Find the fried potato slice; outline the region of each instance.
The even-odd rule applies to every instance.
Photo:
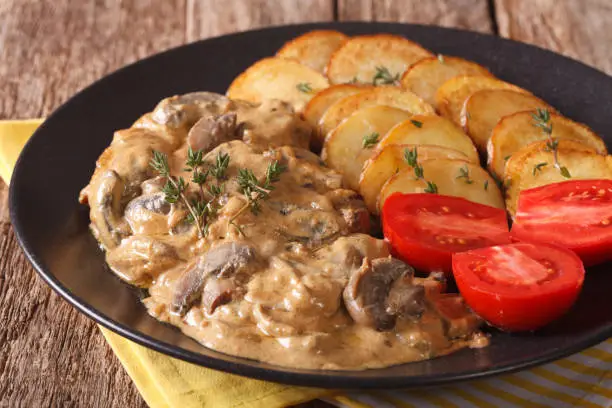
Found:
[[[486,170],[482,169],[479,165],[460,160],[440,159],[418,161],[423,167],[424,179],[436,185],[438,194],[461,197],[474,202],[498,208],[504,208],[504,201],[501,193],[494,180]],[[427,188],[427,184],[424,180],[415,178],[414,169],[407,168],[392,176],[382,188],[377,205],[380,211],[386,199],[394,193],[424,193]]]
[[[497,89],[493,90],[483,90],[473,93],[465,102],[462,109],[460,117],[461,124],[464,129],[472,139],[479,150],[485,152],[487,143],[493,129],[500,120],[505,116],[518,112],[530,110],[534,110],[538,108],[554,111],[552,107],[542,100],[531,94],[507,89]]]
[[[514,113],[501,119],[493,130],[487,146],[489,170],[502,179],[507,160],[516,152],[522,148],[535,142],[546,139],[547,135],[538,127],[534,125],[533,111]],[[552,127],[552,137],[556,139],[566,139],[582,143],[593,148],[600,154],[607,154],[607,149],[603,140],[587,126],[573,121],[561,115],[554,113],[550,113],[550,120]]]
[[[377,34],[356,36],[351,38],[333,54],[327,66],[325,72],[333,84],[355,82],[373,84],[378,68],[385,68],[389,74],[387,83],[398,80],[408,67],[421,59],[433,56],[431,52],[417,44],[400,36],[389,34]]]
[[[403,75],[400,81],[400,85],[405,89],[412,91],[428,103],[436,107],[436,92],[441,85],[448,80],[459,75],[476,75],[492,77],[494,76],[484,67],[474,62],[460,58],[441,55],[437,57],[431,57],[420,60],[411,66]]]
[[[514,216],[520,191],[548,184],[577,179],[612,179],[612,157],[600,154],[592,147],[570,140],[559,140],[557,148],[558,163],[567,169],[571,178],[565,177],[560,170],[554,166],[553,154],[548,147],[546,141],[537,142],[529,145],[514,153],[507,162],[504,174],[504,183],[506,187],[506,206],[509,213]]]
[[[259,103],[266,99],[278,99],[289,102],[297,112],[301,112],[309,100],[319,91],[329,86],[328,80],[320,73],[295,61],[276,57],[270,57],[258,61],[233,80],[227,91],[227,96],[233,99],[244,100],[250,102]]]
[[[410,144],[419,145],[423,144],[440,146],[456,150],[461,152],[466,156],[468,160],[475,163],[479,163],[479,157],[475,147],[469,137],[457,126],[448,119],[434,115],[416,115],[407,120],[397,125],[388,132],[380,141],[379,148],[393,144]]]
[[[360,176],[364,162],[374,153],[380,136],[385,134],[396,124],[409,118],[411,114],[403,110],[387,106],[370,106],[357,111],[331,132],[325,142],[322,153],[322,158],[328,166],[343,174],[345,186],[358,191]],[[368,137],[370,143],[365,143]]]
[[[308,103],[304,109],[302,115],[306,121],[310,124],[315,131],[311,140],[311,148],[315,151],[321,150],[325,135],[319,131],[319,122],[329,107],[337,101],[347,96],[355,94],[369,88],[364,85],[342,84],[338,85],[333,85],[317,93]]]
[[[328,133],[335,128],[346,118],[350,116],[353,112],[366,107],[378,105],[384,105],[394,107],[408,112],[412,114],[431,114],[435,113],[433,107],[425,102],[416,95],[411,92],[392,86],[380,86],[370,88],[356,94],[347,96],[337,101],[329,107],[321,119],[319,127],[321,134],[327,136]]]
[[[527,91],[517,86],[503,81],[496,78],[479,75],[464,75],[454,77],[443,83],[437,91],[435,97],[437,110],[443,116],[450,119],[457,124],[461,124],[460,118],[462,109],[465,102],[470,95],[478,91],[490,89],[506,89],[513,90],[517,92],[530,93]]]
[[[403,144],[391,144],[383,146],[379,144],[378,149],[372,157],[365,162],[360,176],[359,187],[359,191],[363,198],[370,212],[376,214],[378,213],[377,201],[383,185],[397,172],[409,167],[404,157],[406,149],[412,149],[417,148],[419,160],[438,159],[451,159],[456,160],[469,161],[468,157],[462,152],[444,147],[434,145],[422,144],[417,145]]]
[[[276,56],[283,58],[295,60],[319,72],[323,73],[333,53],[345,43],[349,37],[339,31],[331,30],[315,30],[306,33],[287,42],[278,51]]]

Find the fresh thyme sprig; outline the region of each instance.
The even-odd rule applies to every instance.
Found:
[[[301,82],[296,85],[296,87],[299,91],[304,93],[309,94],[314,92],[312,87],[310,83],[306,82]]]
[[[153,156],[150,162],[150,166],[155,170],[163,177],[167,180],[162,190],[165,195],[165,200],[169,203],[175,203],[179,201],[179,199],[184,203],[188,210],[192,219],[196,222],[197,229],[200,237],[204,236],[201,224],[202,214],[199,214],[186,197],[184,193],[187,187],[185,182],[182,177],[177,178],[171,175],[167,154],[157,151],[153,151]]]
[[[474,182],[473,181],[470,177],[468,167],[467,169],[467,165],[465,165],[459,169],[459,175],[455,177],[457,178],[455,179],[464,179],[465,183],[467,184],[471,184]]]
[[[398,84],[400,75],[399,73],[393,76],[387,67],[381,66],[376,66],[376,73],[374,76],[372,81],[373,85]]]
[[[406,162],[409,166],[413,168],[414,172],[416,178],[424,181],[428,185],[423,192],[435,194],[439,192],[436,184],[432,182],[428,181],[424,178],[424,171],[422,165],[418,163],[418,154],[416,146],[413,150],[407,149],[404,150],[404,158]]]
[[[422,122],[412,119],[410,119],[410,121],[414,126],[418,128],[422,128],[423,124]]]
[[[375,132],[372,133],[364,136],[363,135],[362,143],[362,147],[365,149],[374,147],[378,142],[379,140],[379,133]]]
[[[553,166],[558,169],[561,175],[566,178],[571,178],[571,175],[569,171],[566,167],[559,164],[558,155],[558,147],[559,141],[552,138],[553,125],[550,120],[550,113],[547,109],[537,108],[535,113],[531,114],[534,121],[534,126],[540,128],[547,138],[546,146],[548,151],[552,152],[553,156]],[[534,176],[536,171],[534,168]],[[542,166],[538,169],[539,171]]]
[[[542,162],[537,164],[536,164],[533,169],[533,175],[535,176],[537,172],[541,172],[543,167],[547,166],[549,164],[546,162]]]
[[[214,177],[219,181],[225,179],[227,169],[229,165],[230,159],[229,154],[219,152],[216,157],[214,165],[208,170],[210,174]]]
[[[256,215],[261,211],[261,201],[267,199],[274,188],[273,183],[280,181],[280,175],[287,169],[276,160],[268,165],[264,179],[262,181],[258,180],[254,173],[251,169],[239,169],[237,179],[239,189],[248,202],[235,214],[229,219],[228,224],[233,226],[244,236],[244,232],[234,221],[245,211],[250,208],[251,212]]]

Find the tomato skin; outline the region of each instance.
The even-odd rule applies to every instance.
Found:
[[[612,259],[612,180],[572,180],[524,190],[520,193],[515,220],[511,230],[511,238],[516,241],[527,240],[554,244],[571,249],[581,258],[586,266],[595,265]]]
[[[559,318],[569,310],[579,295],[584,279],[585,270],[580,258],[570,250],[555,245],[523,242],[453,254],[453,272],[459,291],[473,311],[491,325],[507,331],[528,331],[538,329]],[[506,252],[510,246],[521,251],[537,261],[546,260],[551,264],[556,272],[550,279],[539,283],[519,284],[507,284],[494,279],[488,281],[476,272],[481,264],[493,270],[496,260],[495,249]],[[523,271],[528,276],[528,271]]]
[[[405,194],[397,193],[386,199],[382,212],[383,231],[385,238],[390,244],[394,255],[420,270],[427,271],[440,271],[450,275],[452,271],[452,253],[498,244],[510,243],[506,211],[469,201],[462,198],[431,194]],[[442,244],[434,239],[441,237],[437,233],[454,238]]]

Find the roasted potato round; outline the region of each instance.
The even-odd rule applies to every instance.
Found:
[[[514,85],[492,77],[488,77],[480,75],[464,75],[452,78],[440,86],[436,92],[436,107],[441,115],[450,119],[457,124],[461,124],[460,116],[464,104],[468,97],[475,92],[487,89],[508,89],[520,92],[529,93],[528,91]]]
[[[422,144],[418,145],[402,144],[391,144],[383,146],[379,145],[379,147],[372,157],[367,160],[363,166],[359,183],[359,191],[363,198],[369,211],[376,214],[378,213],[377,201],[383,185],[397,172],[409,167],[405,159],[406,148],[410,150],[417,148],[418,156],[420,160],[436,159],[447,159],[469,161],[468,157],[462,152],[444,147],[433,145]]]
[[[259,103],[266,99],[279,99],[290,103],[297,112],[301,112],[310,99],[319,91],[329,86],[328,80],[320,73],[311,68],[292,60],[275,57],[271,57],[260,60],[251,66],[234,80],[228,88],[227,95],[231,98],[250,102]]]
[[[462,109],[460,117],[462,127],[472,139],[479,150],[485,152],[488,140],[495,125],[505,116],[521,111],[534,110],[538,108],[554,111],[547,103],[531,94],[507,89],[496,89],[494,90],[483,90],[473,93],[465,102]]]
[[[381,83],[389,84],[395,82],[399,82],[399,78],[409,66],[421,59],[432,56],[432,53],[415,43],[400,36],[389,34],[378,34],[374,35],[364,35],[353,37],[344,43],[332,56],[326,69],[326,73],[332,83],[336,84],[354,82],[364,83],[377,85]],[[382,81],[377,79],[381,74],[382,70],[386,74]]]
[[[466,156],[468,160],[479,164],[479,157],[472,141],[459,127],[447,119],[436,115],[416,115],[407,120],[397,125],[393,128],[380,140],[379,148],[392,144],[435,145],[452,149],[462,152]]]
[[[599,154],[593,147],[570,140],[558,140],[557,151],[558,164],[567,170],[566,174],[559,168],[555,167],[553,153],[548,145],[548,141],[535,142],[514,153],[511,158],[507,161],[504,173],[504,183],[506,187],[506,207],[509,213],[514,216],[519,195],[522,190],[572,179],[612,179],[612,157]]]
[[[438,194],[461,197],[474,202],[498,208],[504,208],[504,202],[501,192],[490,174],[478,165],[461,160],[439,159],[418,161],[422,166],[424,179],[436,185]],[[415,178],[414,168],[406,168],[391,177],[382,188],[377,205],[380,211],[386,198],[396,192],[405,193],[426,193],[428,186],[425,180]]]
[[[437,89],[445,82],[454,77],[461,75],[479,75],[492,77],[493,75],[484,67],[474,62],[456,57],[438,55],[440,56],[425,58],[415,63],[405,72],[400,81],[402,87],[415,93],[428,103],[436,107],[436,101],[435,97]]]
[[[517,113],[504,117],[494,128],[489,139],[487,149],[489,170],[495,173],[499,178],[503,177],[507,160],[517,151],[530,144],[547,138],[546,134],[535,124],[533,111],[528,111]],[[556,113],[550,113],[550,119],[552,127],[552,138],[557,139],[567,139],[582,143],[593,148],[600,154],[607,154],[607,149],[604,141],[587,126],[573,121]]]
[[[329,134],[325,141],[322,153],[322,158],[328,166],[343,174],[345,185],[354,190],[358,190],[360,176],[364,162],[373,154],[380,138],[396,124],[405,120],[411,116],[408,112],[388,106],[371,106],[359,110],[349,117]]]
[[[344,34],[334,30],[314,30],[297,37],[286,43],[276,52],[278,57],[295,60],[319,72],[323,73],[330,59],[332,54],[346,42],[349,37]]]
[[[369,88],[364,85],[340,84],[338,85],[333,85],[317,93],[307,104],[302,114],[304,118],[312,127],[315,131],[311,140],[311,148],[316,151],[321,150],[325,135],[319,131],[319,124],[321,119],[329,107],[337,101],[347,96],[355,94]]]
[[[408,112],[411,114],[433,114],[435,109],[411,92],[403,90],[397,87],[389,86],[381,86],[371,88],[355,94],[340,99],[329,107],[321,119],[320,124],[320,133],[325,136],[342,122],[346,118],[356,111],[366,107],[378,105],[384,105],[394,107]]]

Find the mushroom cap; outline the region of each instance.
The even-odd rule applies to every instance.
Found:
[[[388,312],[387,301],[393,283],[401,278],[411,279],[414,272],[413,268],[399,260],[389,257],[375,259],[371,261],[365,257],[363,261],[361,267],[353,273],[343,293],[344,303],[350,315],[356,323],[372,327],[380,331],[391,330],[395,325],[397,315]]]

